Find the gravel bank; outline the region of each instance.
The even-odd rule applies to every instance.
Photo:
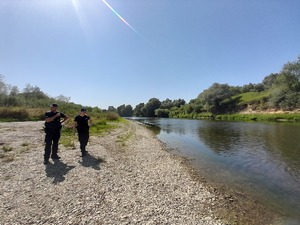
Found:
[[[89,156],[81,158],[77,142],[77,149],[67,149],[60,145],[59,150],[60,160],[51,161],[49,165],[43,165],[43,145],[44,133],[40,129],[44,122],[14,122],[12,123],[0,123],[1,164],[0,166],[1,182],[0,196],[1,202],[0,215],[1,219],[0,224],[223,224],[212,215],[207,203],[213,201],[214,195],[208,192],[204,186],[192,179],[188,172],[183,169],[180,159],[163,150],[163,145],[146,129],[136,123],[131,122],[127,125],[122,126],[104,137],[92,137],[88,146]]]

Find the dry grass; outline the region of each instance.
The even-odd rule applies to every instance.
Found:
[[[5,144],[2,148],[4,152],[11,152],[13,149],[13,147],[6,145]]]

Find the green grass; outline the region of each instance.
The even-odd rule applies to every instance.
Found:
[[[125,144],[127,140],[128,140],[132,137],[133,133],[133,131],[128,131],[127,133],[120,135],[117,136],[117,141],[119,144],[120,142],[122,146],[123,146],[127,145]]]
[[[13,159],[15,159],[13,155],[9,155],[11,156],[5,156],[2,160],[2,162],[11,162],[15,160]]]
[[[44,113],[50,109],[44,108],[36,108],[14,107],[0,107],[0,122],[6,122],[25,121],[25,120],[29,121],[44,120]],[[93,125],[90,129],[90,135],[102,135],[117,127],[117,123],[125,121],[116,113],[112,112],[103,112],[100,110],[94,110],[92,109],[88,112],[91,117],[93,121]],[[77,137],[78,136],[74,137],[73,124],[74,123],[73,119],[78,113],[79,109],[77,110],[73,108],[64,107],[60,107],[59,110],[68,116],[69,118],[66,122],[61,132],[61,136],[60,143],[67,147],[75,147],[74,141],[77,141]],[[3,146],[4,153],[12,150],[13,149],[7,146]],[[23,143],[22,146],[28,149],[28,143]]]
[[[14,161],[14,154],[11,153],[13,149],[13,147],[7,145],[3,145],[5,146],[2,146],[3,153],[0,153],[0,157],[2,162],[10,162]]]
[[[13,147],[5,145],[2,147],[2,148],[4,152],[11,152],[13,149]]]
[[[66,126],[68,127],[63,127],[61,131],[61,133],[60,144],[64,145],[67,148],[74,148],[75,146],[74,142],[77,140],[74,134],[73,129],[71,126]]]
[[[26,121],[33,121],[44,120],[44,116],[45,112],[51,110],[48,108],[40,108],[18,107],[0,107],[0,122],[5,122]],[[108,121],[116,121],[119,119],[119,115],[116,113],[107,111],[103,112],[100,110],[96,110],[92,108],[91,107],[88,111],[89,115],[93,118],[98,119],[102,118]],[[63,113],[69,117],[71,121],[79,113],[80,107],[77,109],[71,107],[65,106],[61,106],[58,110]]]
[[[251,104],[256,103],[261,101],[265,101],[263,100],[266,99],[270,97],[270,92],[268,91],[264,91],[262,92],[248,92],[241,94],[238,95],[233,97],[235,99],[239,99],[239,105]]]
[[[215,118],[215,119],[220,120],[229,120],[248,121],[279,121],[296,122],[300,122],[300,114],[298,113],[291,113],[283,114],[285,113],[275,114],[266,113],[246,114],[242,114],[236,113],[238,114],[233,114],[217,115]]]
[[[25,142],[21,144],[21,146],[26,147],[30,145],[29,143]]]
[[[102,117],[99,118],[92,118],[93,120],[93,124],[90,128],[90,136],[100,136],[105,134],[118,127],[118,123],[127,121],[120,117],[118,119],[111,121],[108,120]],[[69,120],[69,123],[62,129],[61,134],[60,144],[64,145],[67,148],[74,148],[75,146],[74,142],[78,141],[78,139],[77,132],[75,136],[73,130],[72,125]]]

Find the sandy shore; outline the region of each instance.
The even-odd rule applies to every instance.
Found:
[[[43,147],[44,134],[41,129],[43,122],[24,122],[0,123],[0,173],[1,177],[0,198],[0,224],[128,224],[270,224],[273,218],[258,205],[254,205],[251,212],[247,212],[250,204],[245,208],[238,207],[247,199],[241,195],[238,199],[235,195],[229,194],[207,185],[201,177],[188,167],[185,160],[166,151],[163,144],[154,137],[153,133],[138,123],[131,121],[127,124],[121,124],[119,128],[102,137],[91,137],[88,147],[89,155],[83,158],[80,157],[79,143],[76,143],[76,149],[67,149],[60,145],[59,150],[60,160],[52,161],[47,166],[43,165]]]

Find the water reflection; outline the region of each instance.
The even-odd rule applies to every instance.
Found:
[[[287,124],[275,124],[224,122],[214,122],[204,123],[198,129],[199,140],[220,156],[214,160],[221,162],[221,169],[229,171],[230,175],[226,177],[240,184],[246,184],[264,197],[268,196],[268,201],[284,203],[287,209],[296,212],[300,210],[300,163],[299,143],[298,145],[300,126],[291,126]]]
[[[300,159],[300,133],[299,131],[300,127],[298,126],[293,125],[285,126],[281,124],[277,124],[279,125],[273,125],[271,130],[267,133],[265,133],[264,139],[265,139],[268,150],[272,152],[272,154],[277,155],[281,158],[285,160],[286,160],[287,164],[294,168],[296,168],[300,169],[300,163],[299,165]]]
[[[299,146],[300,134],[300,127],[280,124],[245,123],[221,122],[216,121],[214,122],[204,122],[198,129],[199,140],[207,146],[213,151],[218,154],[228,155],[235,155],[244,162],[248,162],[249,163],[243,166],[249,166],[249,164],[262,164],[261,166],[268,164],[273,164],[277,167],[283,167],[285,171],[291,174],[297,180],[299,179],[300,169],[300,150]]]
[[[208,122],[204,121],[198,129],[198,134],[200,141],[204,143],[206,145],[212,150],[217,153],[228,152],[228,153],[232,153],[237,150],[235,147],[238,143],[241,138],[240,136],[241,136],[240,132],[236,129],[235,129],[234,125],[230,126],[227,124],[223,122]]]

